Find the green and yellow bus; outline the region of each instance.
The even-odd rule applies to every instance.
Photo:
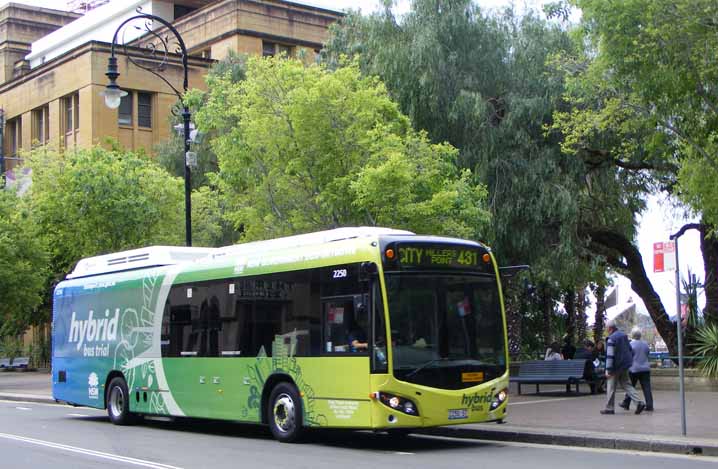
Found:
[[[152,247],[84,259],[54,290],[52,384],[54,398],[60,402],[105,409],[114,424],[129,424],[142,415],[183,416],[268,424],[276,439],[287,442],[297,439],[307,426],[383,430],[401,434],[417,428],[505,419],[509,379],[506,328],[499,271],[491,251],[479,242],[415,234],[383,227],[346,228],[218,248]]]

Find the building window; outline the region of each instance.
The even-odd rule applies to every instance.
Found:
[[[286,58],[291,57],[292,57],[293,48],[290,46],[279,44],[277,46],[277,53],[278,55]]]
[[[122,97],[118,113],[118,125],[133,127],[136,123],[138,127],[145,128],[152,128],[152,109],[153,93],[127,90],[127,95]],[[135,101],[137,104],[135,107]]]
[[[275,55],[276,51],[276,44],[272,42],[263,41],[263,56],[266,57],[272,57]]]
[[[152,94],[150,93],[138,92],[138,125],[141,127],[152,128]]]
[[[128,92],[128,94],[122,97],[118,111],[118,124],[131,126],[133,123],[132,115],[133,117],[133,92]]]
[[[22,147],[22,125],[21,116],[13,119],[9,119],[6,123],[7,152],[9,157],[14,157]]]
[[[42,145],[47,143],[49,139],[49,105],[45,105],[32,111],[32,139],[34,145],[36,143]]]
[[[63,118],[63,130],[66,135],[72,134],[79,129],[79,93],[76,93],[62,98]]]
[[[274,42],[263,41],[263,57],[272,57],[278,55],[285,57],[293,57],[293,47],[288,45],[274,43]]]
[[[178,5],[174,5],[174,20],[176,20],[191,13],[196,10],[197,10],[197,8],[186,6]]]

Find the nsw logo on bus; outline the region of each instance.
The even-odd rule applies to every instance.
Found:
[[[98,376],[94,371],[88,377],[88,397],[91,399],[99,399],[99,380]]]

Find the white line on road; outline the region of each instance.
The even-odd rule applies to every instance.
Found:
[[[19,410],[27,411],[31,411],[33,409],[26,407],[16,406],[16,409]]]
[[[452,437],[419,435],[414,435],[419,438],[443,439],[443,440],[481,443],[499,446],[518,447],[524,447],[549,450],[562,451],[587,452],[608,453],[642,457],[658,458],[681,459],[704,462],[718,462],[718,457],[701,455],[685,454],[667,453],[655,451],[646,451],[623,449],[599,448],[562,445],[556,445],[533,443],[516,442],[481,439],[458,438]]]
[[[64,451],[78,453],[105,459],[128,463],[133,465],[142,466],[155,469],[182,469],[177,467],[149,461],[111,454],[62,444],[56,443],[10,434],[0,433],[0,438],[3,438],[16,441],[43,446]]]
[[[548,399],[529,401],[513,402],[509,402],[508,406],[515,405],[522,405],[540,403],[552,402],[556,402],[575,399],[575,397],[569,397],[565,398],[562,398]]]
[[[68,413],[67,416],[76,417],[88,417],[90,416],[86,414],[74,413]]]

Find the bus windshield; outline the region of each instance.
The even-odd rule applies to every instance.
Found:
[[[470,387],[503,375],[506,370],[504,330],[496,278],[488,275],[450,274],[445,275],[413,273],[387,273],[386,278],[393,356],[393,373],[396,378],[408,382],[445,389],[460,389]]]

